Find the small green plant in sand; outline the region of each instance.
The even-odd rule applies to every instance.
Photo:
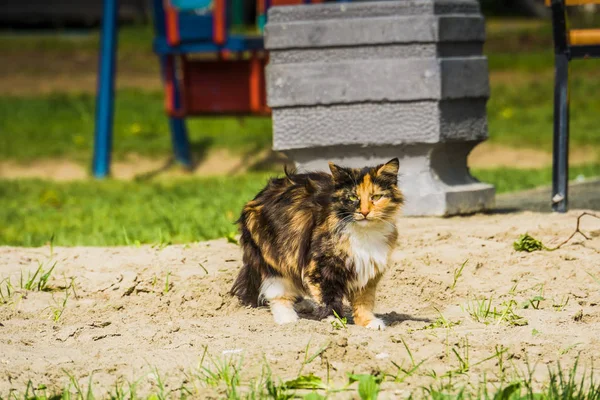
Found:
[[[538,310],[541,302],[547,300],[540,294],[528,299],[522,304],[522,308],[526,309],[530,307],[536,310]]]
[[[418,330],[427,330],[432,329],[443,328],[448,329],[454,326],[460,325],[461,321],[452,321],[447,319],[437,307],[433,307],[440,316],[434,321]]]
[[[54,304],[50,306],[51,318],[54,322],[58,322],[62,316],[66,308],[69,297],[69,291],[67,287],[64,292],[64,297],[61,299],[56,299],[53,294],[52,296]]]
[[[560,300],[553,300],[552,307],[555,311],[563,311],[568,304],[570,299],[570,296],[566,295],[562,296]]]
[[[515,309],[517,305],[516,301],[512,300],[505,301],[501,303],[500,307],[492,306],[492,297],[487,299],[472,300],[463,308],[471,317],[474,321],[489,324],[494,322],[498,325],[502,323],[512,326],[522,326],[528,323],[526,319],[516,314]]]
[[[77,293],[75,287],[75,278],[71,278],[67,285],[67,279],[65,276],[65,285],[61,288],[64,294],[64,297],[56,299],[55,294],[56,293],[52,293],[53,304],[46,308],[50,310],[50,317],[55,323],[59,321],[63,315],[64,311],[66,310],[67,304],[72,292],[73,296],[77,299]]]
[[[513,243],[513,246],[516,251],[521,251],[532,252],[547,249],[540,240],[536,239],[527,233],[521,235],[518,240]]]
[[[87,389],[86,387],[85,392],[81,387],[78,381],[74,375],[63,369],[63,372],[68,376],[69,380],[64,389],[61,396],[62,400],[69,400],[73,399],[82,400],[93,400],[95,399],[92,388],[92,382],[93,374],[89,375]]]
[[[586,274],[590,276],[599,286],[600,284],[600,278],[597,277],[591,273],[587,271],[586,270]]]
[[[356,382],[358,382],[358,394],[361,400],[373,400],[377,399],[380,390],[380,386],[384,378],[384,376],[380,374],[376,375],[368,374],[348,374],[349,384]]]
[[[305,367],[305,366],[309,364],[326,351],[329,347],[331,343],[329,342],[325,343],[325,344],[318,348],[316,352],[309,356],[310,340],[309,340],[306,346],[304,353],[304,359],[301,365],[297,375],[302,377],[302,373]]]
[[[404,346],[405,349],[410,360],[410,365],[405,369],[403,361],[400,365],[393,361],[391,362],[397,369],[396,373],[389,376],[397,383],[401,383],[410,377],[414,375],[421,366],[427,359],[424,359],[417,363],[414,358],[412,352],[403,337],[400,337],[400,340]]]
[[[0,304],[8,304],[12,302],[13,295],[15,294],[15,289],[12,284],[12,283],[9,276],[1,281],[0,282]]]
[[[21,271],[20,284],[21,289],[32,291],[43,291],[48,289],[48,281],[52,273],[56,266],[56,262],[55,261],[48,271],[44,271],[44,263],[40,262],[39,261],[37,270],[32,275],[29,272],[26,278]]]
[[[170,290],[172,286],[173,285],[169,282],[171,273],[169,270],[166,274],[165,283],[163,291],[163,294],[167,294]]]
[[[345,317],[340,317],[335,310],[333,311],[334,317],[331,321],[332,328],[335,330],[347,329],[347,318]]]
[[[460,267],[454,270],[453,275],[453,282],[450,288],[452,290],[454,290],[458,280],[462,274],[463,270],[466,265],[468,261],[468,259],[464,261]]]
[[[564,355],[568,353],[576,347],[582,344],[584,344],[580,342],[577,342],[560,349],[558,353],[560,356]]]

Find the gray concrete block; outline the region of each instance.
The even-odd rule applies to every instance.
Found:
[[[265,47],[270,50],[284,49],[366,45],[371,44],[419,43],[450,42],[460,42],[483,41],[485,37],[484,19],[479,16],[455,16],[451,17],[421,16],[389,16],[385,17],[284,23],[269,22],[265,28]],[[315,4],[315,8],[321,7]]]
[[[275,64],[267,66],[267,83],[268,103],[270,107],[282,107],[380,101],[400,101],[473,97],[489,97],[489,88],[487,70],[487,60],[483,57],[438,59],[432,58],[387,59],[320,63]]]
[[[441,141],[480,140],[487,138],[486,99],[464,99],[441,102],[433,101],[386,103],[341,104],[330,106],[322,106],[283,108],[273,109],[274,149],[280,150],[347,145],[373,146],[424,143],[436,143]]]
[[[449,14],[480,14],[480,10],[479,1],[475,0],[434,0],[434,14],[438,15]],[[428,2],[430,0],[423,0],[424,2]]]
[[[487,138],[486,102],[489,95],[487,61],[482,52],[485,35],[484,22],[476,0],[405,0],[401,1],[367,2],[271,8],[266,29],[266,46],[270,51],[270,63],[267,69],[267,97],[273,113],[274,148],[287,154],[301,169],[326,170],[328,160],[357,168],[388,161],[392,156],[401,158],[399,184],[406,196],[405,215],[448,215],[476,212],[494,206],[494,190],[492,186],[477,181],[470,175],[466,162],[468,154],[477,143]]]
[[[424,58],[447,57],[468,57],[483,56],[483,43],[474,42],[466,43],[418,43],[343,47],[329,48],[315,48],[280,50],[273,50],[269,52],[269,64],[318,63],[333,63],[342,61],[363,60],[375,60],[395,58]]]
[[[440,62],[441,74],[441,92],[438,99],[446,99],[470,97],[489,97],[489,77],[486,57],[471,57],[469,58],[442,58]]]
[[[412,16],[423,15],[468,14],[481,14],[478,0],[402,0],[400,1],[365,1],[353,3],[310,5],[290,7],[274,7],[269,9],[268,18],[270,23],[305,21],[311,21],[373,17],[386,17],[392,15],[408,15]]]
[[[372,101],[404,101],[418,99],[439,99],[441,92],[441,81],[439,64],[435,58],[429,59],[392,59],[338,62],[334,63],[278,64],[267,66],[267,83],[268,103],[270,107],[283,107],[305,105],[315,105]]]
[[[436,143],[439,139],[439,121],[435,116],[439,113],[437,101],[425,101],[417,103],[363,103],[347,105],[283,108],[273,110],[274,149],[281,150],[346,145],[379,146],[383,144],[426,143]]]
[[[327,171],[329,160],[341,165],[358,168],[385,162],[394,157],[400,158],[400,167],[398,185],[405,195],[404,216],[444,216],[477,212],[494,207],[495,190],[492,185],[481,183],[471,176],[466,165],[466,156],[477,142],[463,142],[461,143],[451,143],[389,146],[384,147],[338,146],[308,149],[298,149],[285,151],[296,163],[299,171]]]
[[[441,58],[448,57],[464,57],[481,56],[483,53],[483,42],[462,42],[458,43],[437,43],[437,56]]]
[[[438,42],[450,42],[454,43],[467,42],[483,42],[485,39],[485,22],[482,16],[470,16],[461,15],[457,16],[444,16],[438,18]]]
[[[439,122],[439,140],[444,142],[449,141],[464,141],[483,140],[488,138],[488,128],[486,114],[486,105],[487,99],[480,98],[474,99],[447,100],[439,102],[439,119],[435,120]]]
[[[378,46],[359,46],[353,47],[319,48],[295,49],[280,51],[275,50],[269,52],[269,65],[281,64],[330,63],[359,60],[374,60],[404,58],[435,58],[441,50],[433,43],[426,44],[398,44]],[[481,50],[471,47],[462,51],[469,55],[481,55]],[[459,53],[455,49],[455,54]],[[454,48],[455,46],[447,46]]]

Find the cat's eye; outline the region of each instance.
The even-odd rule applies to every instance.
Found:
[[[348,196],[348,200],[352,201],[353,202],[357,201],[358,199],[359,198],[355,195],[352,194]]]
[[[373,201],[377,201],[383,197],[383,195],[381,194],[375,194],[371,196],[371,200]]]

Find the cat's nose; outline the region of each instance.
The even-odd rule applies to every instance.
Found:
[[[360,213],[365,217],[369,214],[369,210],[361,210]]]

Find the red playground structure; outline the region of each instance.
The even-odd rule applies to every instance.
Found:
[[[268,115],[270,111],[266,104],[265,69],[269,55],[264,51],[262,33],[269,7],[274,6],[325,2],[321,0],[256,0],[256,33],[235,33],[231,22],[234,0],[154,0],[154,20],[155,36],[153,47],[160,61],[165,90],[165,107],[169,120],[175,159],[185,166],[191,167],[192,163],[185,121],[185,117],[210,114],[251,115]],[[109,176],[111,156],[117,26],[116,21],[118,0],[104,0],[104,14],[102,28],[97,99],[93,171],[94,177],[101,178]]]

